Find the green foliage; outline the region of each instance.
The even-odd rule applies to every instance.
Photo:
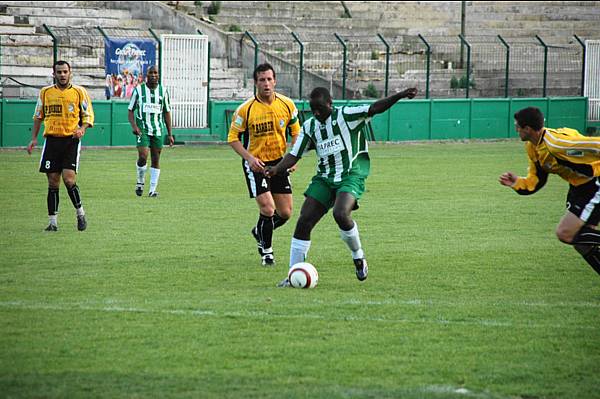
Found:
[[[450,82],[450,87],[451,89],[455,89],[459,88],[459,83],[458,79],[454,76],[452,76]]]
[[[197,7],[202,7],[203,3],[202,1],[194,1],[194,5]]]
[[[467,86],[467,79],[466,75],[464,75],[459,79],[458,79],[454,76],[451,77],[450,84],[450,88],[453,89],[465,89]],[[471,88],[475,88],[475,82],[473,78],[472,80],[471,78],[469,87]]]
[[[211,2],[207,9],[207,13],[210,15],[217,15],[220,11],[222,4],[222,2],[220,1],[211,1]]]
[[[229,32],[240,32],[242,31],[241,26],[240,28],[237,24],[233,24],[229,26],[228,29]]]
[[[371,60],[378,60],[380,57],[380,52],[376,50],[372,50],[371,53]]]
[[[2,192],[0,292],[0,391],[5,398],[428,398],[598,398],[600,279],[573,249],[557,241],[553,230],[564,213],[564,198],[568,185],[556,177],[539,192],[525,199],[497,182],[498,175],[507,169],[526,174],[527,164],[521,141],[424,143],[405,145],[369,145],[372,166],[359,211],[354,212],[371,272],[365,283],[356,281],[351,256],[330,213],[315,228],[308,259],[320,273],[320,284],[313,290],[277,289],[274,285],[286,275],[291,236],[304,198],[302,194],[315,170],[314,154],[303,158],[291,179],[294,185],[294,214],[289,222],[274,232],[275,268],[262,268],[250,230],[259,215],[255,200],[248,199],[238,156],[227,145],[163,148],[158,199],[134,196],[136,149],[82,149],[78,183],[88,220],[86,232],[76,231],[75,212],[62,185],[58,233],[45,233],[47,178],[38,172],[39,149],[30,157],[22,151],[0,150]]]
[[[367,87],[364,89],[364,93],[363,94],[367,97],[373,98],[377,98],[379,97],[379,93],[377,89],[373,83],[369,83]]]

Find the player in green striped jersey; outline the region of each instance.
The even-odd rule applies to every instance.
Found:
[[[137,136],[137,150],[138,148],[136,195],[141,196],[143,192],[148,154],[150,148],[151,158],[150,179],[149,196],[155,198],[158,194],[156,190],[160,174],[160,167],[159,163],[161,151],[163,146],[163,133],[167,132],[170,146],[174,144],[171,127],[171,110],[168,92],[159,83],[159,72],[157,66],[150,66],[147,72],[147,82],[135,88],[129,104],[128,119],[133,130],[133,134]]]
[[[370,105],[333,107],[331,95],[326,88],[318,87],[310,93],[310,107],[314,116],[303,124],[301,132],[290,152],[276,166],[265,168],[265,174],[272,176],[287,170],[296,164],[305,152],[311,149],[316,149],[318,161],[316,173],[304,194],[305,198],[292,240],[289,265],[290,269],[294,264],[305,261],[311,243],[310,239],[311,231],[323,216],[332,208],[334,218],[340,230],[341,237],[351,251],[357,279],[361,281],[367,279],[368,269],[357,226],[351,216],[352,211],[358,209],[358,202],[365,189],[365,179],[369,176],[370,166],[367,140],[362,129],[371,116],[385,112],[401,98],[414,98],[417,93],[417,88],[410,88],[380,100]],[[285,279],[278,285],[282,287],[289,286],[289,282]]]

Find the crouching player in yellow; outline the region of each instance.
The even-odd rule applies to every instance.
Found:
[[[600,219],[600,167],[600,138],[583,136],[576,130],[567,128],[553,129],[544,127],[544,116],[538,108],[530,107],[514,113],[515,127],[522,141],[526,141],[526,150],[529,160],[528,177],[519,177],[511,172],[503,173],[499,178],[500,184],[513,188],[518,194],[525,195],[533,194],[544,186],[550,173],[557,174],[570,184],[566,202],[567,211],[558,224],[556,233],[559,240],[574,247],[595,271],[600,275],[600,231],[595,229]]]

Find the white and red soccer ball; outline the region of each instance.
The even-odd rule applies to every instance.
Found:
[[[302,262],[293,265],[290,269],[288,274],[288,278],[290,285],[294,288],[312,288],[316,287],[319,278],[318,273],[316,269],[312,264],[306,262]]]

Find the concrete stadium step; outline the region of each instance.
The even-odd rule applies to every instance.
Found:
[[[30,23],[37,26],[43,24],[50,26],[68,27],[75,26],[84,26],[93,27],[100,26],[104,28],[112,27],[131,28],[146,30],[150,27],[150,23],[148,21],[136,19],[121,19],[109,17],[99,18],[101,17],[73,17],[51,16],[34,16],[29,18]]]
[[[36,33],[32,34],[8,34],[0,36],[1,44],[3,48],[2,50],[4,53],[4,47],[30,47],[32,46],[37,47],[41,47],[48,46],[52,47],[52,39],[49,35],[45,34],[39,34]]]
[[[130,18],[130,14],[124,10],[112,10],[107,14],[106,9],[85,7],[72,7],[62,6],[62,4],[67,2],[53,2],[54,7],[34,6],[36,7],[16,5],[7,7],[7,15],[29,16],[32,17],[39,16],[43,17],[48,16],[50,12],[56,12],[59,8],[61,16],[67,18],[97,18],[126,19]],[[36,4],[42,3],[44,2],[36,2]],[[22,4],[20,1],[18,4]]]
[[[0,24],[0,35],[9,35],[13,34],[22,35],[28,35],[26,34],[32,35],[36,33],[35,26],[31,25],[18,25],[10,24],[6,25],[4,24]]]

